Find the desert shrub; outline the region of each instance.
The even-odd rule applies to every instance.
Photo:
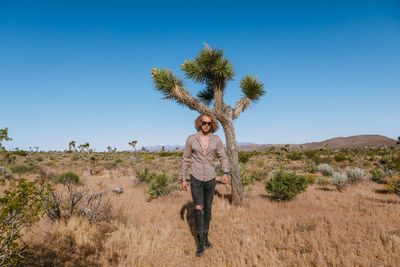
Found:
[[[371,180],[378,183],[385,183],[384,178],[386,177],[386,173],[382,168],[376,167],[370,171],[371,176]]]
[[[344,188],[348,180],[348,177],[346,175],[336,172],[334,172],[330,178],[330,183],[333,185],[340,191]]]
[[[145,154],[144,157],[145,162],[148,163],[152,162],[153,160],[153,155],[149,154],[151,155],[147,154]]]
[[[329,183],[329,179],[326,177],[319,177],[316,179],[316,183],[319,185],[328,185]]]
[[[61,174],[54,176],[53,179],[55,183],[59,183],[66,184],[70,183],[77,184],[80,182],[80,178],[79,177],[76,173],[71,171],[68,171]]]
[[[315,150],[307,150],[303,152],[304,155],[310,159],[314,158],[317,154],[317,151]]]
[[[304,176],[308,184],[312,184],[316,182],[317,178],[318,177],[314,174],[305,174]]]
[[[327,164],[325,163],[318,166],[318,171],[325,176],[332,176],[334,172],[334,169],[330,166]]]
[[[400,196],[400,176],[391,176],[387,181],[385,188],[394,193]]]
[[[260,168],[264,167],[265,165],[265,163],[263,159],[259,159],[256,161],[256,165]]]
[[[27,164],[29,165],[21,164],[11,167],[11,171],[16,174],[23,174],[32,172],[38,167],[35,164],[31,163]]]
[[[28,152],[23,150],[19,150],[15,151],[10,151],[9,153],[13,155],[17,155],[22,156],[24,157],[28,155]]]
[[[355,183],[359,182],[363,180],[365,176],[365,173],[362,169],[355,167],[356,168],[348,167],[346,168],[346,172],[349,182],[354,183]]]
[[[244,164],[248,162],[249,160],[253,155],[251,152],[239,151],[238,154],[239,162]]]
[[[148,190],[146,192],[148,202],[149,201],[160,196],[166,196],[179,189],[179,183],[177,179],[173,179],[173,178],[164,173],[162,174],[156,174],[152,175],[152,179],[149,184],[150,186]]]
[[[242,184],[243,186],[247,186],[254,183],[255,179],[255,173],[250,171],[250,170],[244,167],[241,170],[241,174]]]
[[[308,184],[305,177],[297,175],[293,172],[288,172],[282,169],[273,173],[273,177],[267,182],[265,187],[266,191],[270,193],[274,199],[279,200],[291,200],[297,195],[305,191],[308,186]]]
[[[342,152],[340,152],[334,155],[334,160],[337,162],[341,162],[347,159],[348,158],[346,153]]]
[[[115,163],[121,163],[122,161],[122,160],[118,158],[119,159],[114,160]]]
[[[143,172],[136,172],[136,177],[141,181],[146,183],[150,183],[150,182],[154,177],[154,173],[149,173],[149,169],[146,167]]]
[[[97,193],[92,193],[86,188],[78,187],[70,183],[64,185],[64,190],[57,192],[50,192],[45,199],[46,205],[46,214],[51,220],[55,221],[61,219],[68,219],[73,216],[85,217],[91,222],[108,221],[112,216],[110,200],[106,199],[106,194],[112,193],[108,191]]]
[[[317,166],[312,164],[313,165],[310,165],[307,169],[306,167],[306,172],[313,173],[317,172],[318,171],[318,167]]]
[[[39,220],[45,208],[44,201],[44,196],[52,190],[48,184],[40,183],[33,181],[28,181],[22,178],[15,182],[11,182],[3,192],[0,197],[0,266],[14,266],[23,264],[27,257],[26,250],[27,246],[21,239],[22,235],[21,230]],[[2,180],[3,187],[6,181]]]
[[[291,159],[292,160],[296,160],[294,161],[301,160],[302,158],[302,153],[297,151],[292,151],[287,154],[287,158]]]
[[[172,156],[181,157],[183,153],[184,152],[178,152],[180,151],[176,152],[168,151],[165,151],[157,153],[160,157],[168,157]]]

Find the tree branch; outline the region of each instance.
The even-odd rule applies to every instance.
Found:
[[[179,103],[185,105],[191,109],[194,110],[198,111],[200,113],[209,113],[215,115],[215,114],[214,110],[209,107],[205,105],[198,99],[188,94],[184,89],[177,85],[175,85],[171,90],[171,94],[163,99],[173,99]]]
[[[237,103],[233,111],[232,117],[233,121],[235,119],[237,119],[241,112],[245,111],[250,105],[250,99],[247,97],[242,97]]]

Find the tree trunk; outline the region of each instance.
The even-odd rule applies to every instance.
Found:
[[[235,135],[234,127],[232,119],[229,118],[225,120],[220,120],[222,126],[224,130],[226,141],[227,156],[228,160],[231,170],[230,175],[231,173],[231,177],[232,203],[235,205],[241,205],[242,200],[243,196],[243,188],[240,173],[238,154]]]

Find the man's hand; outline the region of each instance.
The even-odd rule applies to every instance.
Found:
[[[222,178],[222,181],[225,185],[228,181],[228,175],[226,174],[224,174]]]
[[[183,181],[182,184],[182,190],[187,191],[187,185],[186,181]]]

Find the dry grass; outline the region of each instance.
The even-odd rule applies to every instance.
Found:
[[[100,191],[120,186],[124,188],[124,194],[111,196],[110,200],[113,208],[113,220],[91,225],[86,219],[74,217],[70,219],[53,222],[45,218],[25,232],[24,239],[28,242],[33,258],[28,264],[34,266],[396,266],[400,261],[400,198],[393,194],[384,194],[383,186],[368,181],[346,188],[343,193],[316,185],[310,186],[306,192],[289,202],[274,202],[266,195],[263,182],[259,181],[249,188],[242,206],[236,207],[230,206],[225,186],[218,184],[213,207],[213,216],[210,232],[210,239],[214,246],[200,258],[195,257],[196,244],[194,237],[193,205],[191,201],[190,192],[177,192],[173,195],[147,202],[144,192],[147,185],[135,183],[135,172],[143,170],[145,164],[153,171],[165,171],[171,175],[176,175],[179,171],[179,161],[174,158],[161,158],[152,162],[130,167],[125,161],[107,168],[101,163],[102,171],[95,175],[89,175],[89,163],[71,162],[67,159],[60,160],[56,165],[48,166],[46,170],[56,173],[68,170],[79,172],[84,186]],[[260,171],[270,171],[277,163],[272,157],[266,158],[256,156],[247,164],[249,169]],[[301,171],[304,167],[301,162],[291,162],[287,165],[293,170]]]

